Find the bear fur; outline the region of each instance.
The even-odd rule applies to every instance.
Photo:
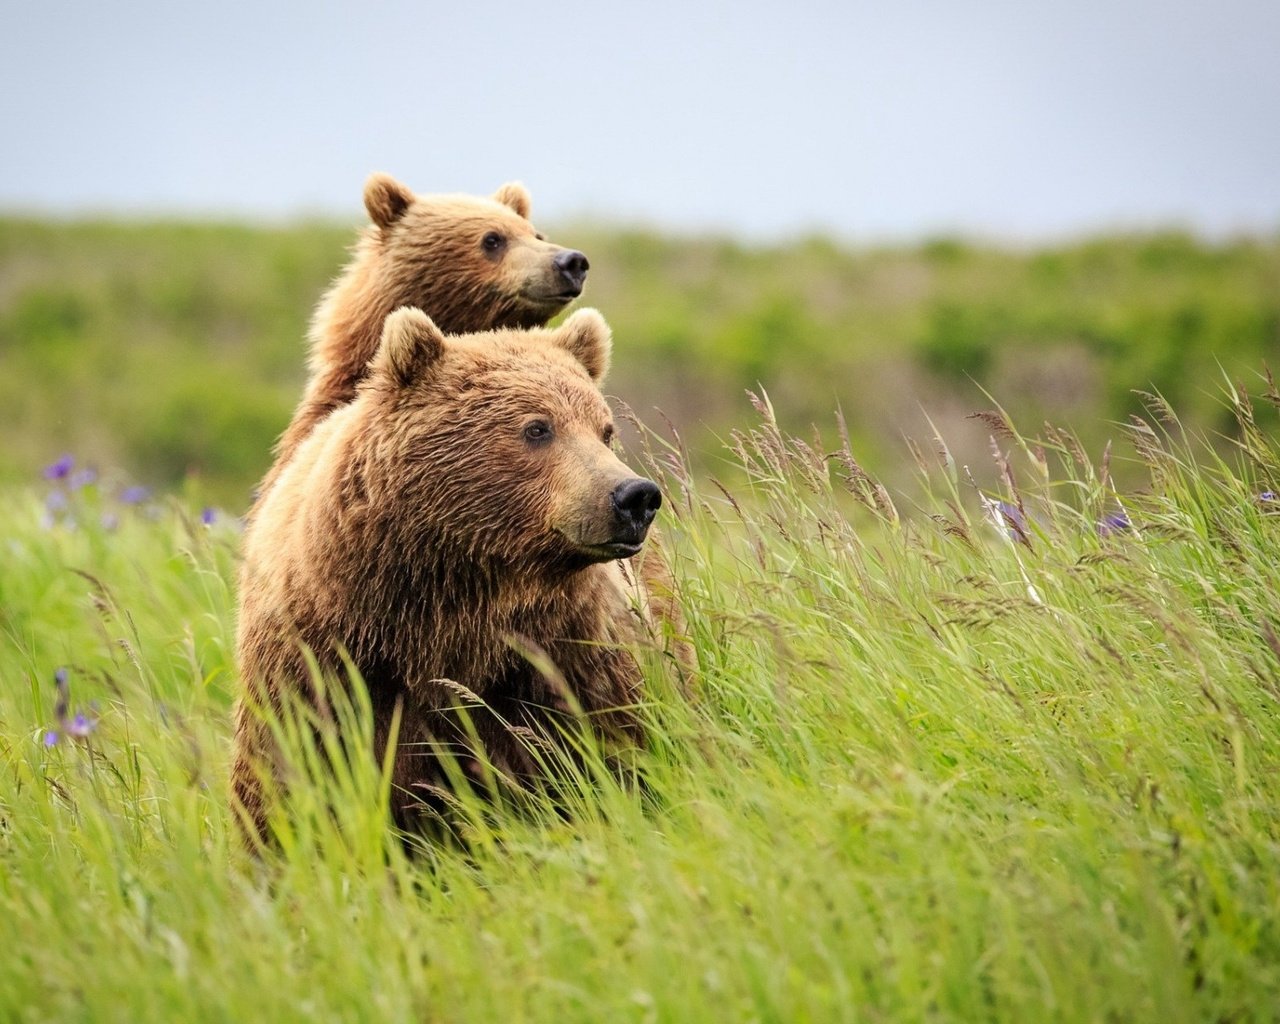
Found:
[[[644,697],[635,648],[647,635],[645,591],[628,568],[660,500],[656,487],[627,469],[610,448],[612,416],[597,386],[607,370],[612,337],[596,311],[581,310],[556,329],[508,330],[447,338],[421,310],[401,309],[387,319],[375,359],[355,398],[315,427],[264,497],[245,534],[237,644],[240,672],[253,703],[279,707],[285,694],[310,695],[307,650],[325,671],[342,679],[344,653],[362,674],[374,712],[376,745],[382,754],[397,707],[401,716],[393,772],[393,809],[398,823],[411,828],[425,795],[448,785],[433,744],[467,750],[462,769],[479,773],[479,756],[512,781],[538,776],[523,733],[554,741],[569,710],[584,712],[601,735],[635,739],[634,705]],[[246,822],[264,836],[267,813],[261,773],[277,773],[269,731],[243,701],[237,711],[232,791]],[[461,685],[485,703],[469,710],[481,751],[450,712]],[[623,512],[623,487],[645,490],[645,507]]]
[[[320,302],[310,326],[309,378],[304,397],[278,445],[276,462],[259,491],[264,494],[316,423],[335,408],[352,400],[378,345],[384,319],[403,305],[421,308],[447,334],[471,333],[506,327],[542,326],[580,294],[587,267],[585,255],[550,243],[529,223],[530,195],[520,183],[506,183],[490,198],[461,195],[417,195],[389,175],[378,173],[366,180],[363,203],[373,224],[363,232],[351,261]]]

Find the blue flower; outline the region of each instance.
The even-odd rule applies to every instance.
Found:
[[[59,667],[54,674],[57,697],[55,702],[54,715],[59,724],[59,728],[46,730],[43,737],[43,746],[50,747],[56,745],[62,736],[75,739],[85,739],[96,729],[97,719],[78,711],[74,716],[70,715],[69,672],[65,667]],[[91,711],[97,706],[91,704]]]
[[[60,721],[65,721],[69,710],[69,693],[68,672],[65,667],[60,667],[55,672],[54,676],[57,693],[54,712],[55,717]]]
[[[145,501],[150,495],[149,489],[140,485],[134,485],[124,489],[120,492],[119,499],[122,503],[129,505],[136,505]]]
[[[67,495],[61,488],[55,488],[46,495],[45,502],[46,510],[55,517],[66,510],[69,504]]]
[[[70,721],[64,724],[64,729],[67,735],[76,738],[83,738],[88,736],[93,730],[96,725],[96,721],[90,720],[84,713],[77,713]]]
[[[207,506],[202,509],[200,517],[202,524],[206,526],[210,526],[217,520],[217,511],[212,507]]]
[[[64,454],[43,470],[44,478],[48,480],[61,480],[66,478],[71,472],[74,465],[74,458],[69,454]]]
[[[1097,532],[1100,537],[1108,537],[1118,533],[1132,530],[1132,525],[1125,512],[1113,512],[1105,516],[1097,525]]]
[[[982,497],[981,501],[991,523],[1006,539],[1029,544],[1028,519],[1020,508],[1010,502]]]
[[[89,466],[71,473],[68,484],[72,490],[76,490],[88,485],[93,484],[97,479],[97,471]]]

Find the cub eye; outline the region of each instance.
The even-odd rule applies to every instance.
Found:
[[[611,424],[606,426],[602,432],[602,440],[605,445],[611,445],[613,441],[615,431],[614,426]]]
[[[552,439],[553,433],[550,425],[544,421],[534,421],[524,427],[523,434],[525,440],[532,444],[538,445],[547,443]]]
[[[482,241],[482,247],[486,253],[495,253],[501,249],[505,243],[505,239],[503,235],[495,231],[491,231],[486,234]]]

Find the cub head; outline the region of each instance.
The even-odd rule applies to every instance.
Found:
[[[662,500],[657,485],[629,470],[613,452],[613,417],[598,388],[610,363],[611,334],[606,323],[595,310],[580,310],[556,329],[508,330],[449,338],[419,309],[399,309],[387,318],[368,383],[380,437],[381,478],[393,481],[390,505],[402,510],[410,532],[417,523],[422,537],[442,538],[474,559],[542,572],[572,570],[591,563],[627,557],[639,551]]]
[[[417,195],[389,175],[378,173],[366,180],[364,203],[373,225],[373,237],[380,250],[380,283],[388,306],[415,306],[426,309],[445,333],[465,333],[504,327],[541,326],[582,293],[589,265],[585,254],[550,243],[529,221],[531,199],[521,183],[506,183],[489,198],[460,195]]]

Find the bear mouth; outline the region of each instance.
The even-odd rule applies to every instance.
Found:
[[[582,288],[574,289],[570,288],[559,292],[525,292],[523,296],[527,302],[539,306],[562,306],[582,295]]]
[[[574,545],[580,554],[594,561],[603,562],[629,558],[639,553],[643,547],[643,541],[636,542],[620,540],[614,540],[596,544],[583,544],[579,543]]]
[[[640,550],[645,544],[633,544],[625,540],[612,540],[605,544],[580,544],[579,549],[582,554],[589,554],[603,562],[611,562],[619,558],[629,558],[635,554],[640,554]]]

